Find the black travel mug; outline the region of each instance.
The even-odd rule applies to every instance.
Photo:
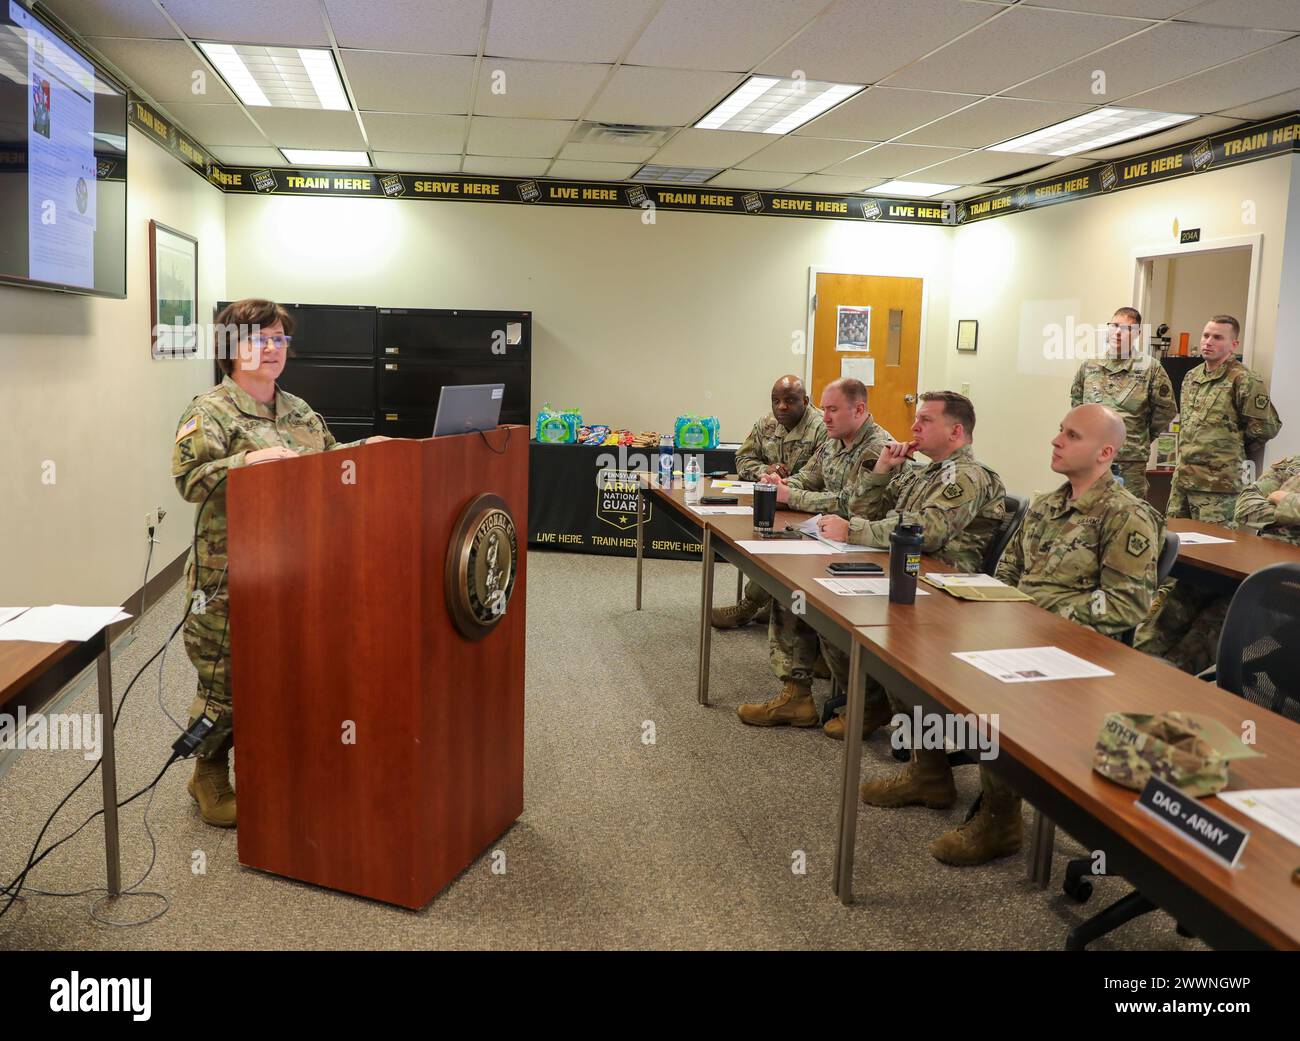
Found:
[[[777,504],[776,499],[776,486],[772,484],[755,483],[753,497],[753,513],[754,531],[764,533],[770,533],[773,529]]]
[[[923,538],[923,527],[918,524],[904,524],[900,522],[890,534],[890,568],[889,601],[901,604],[913,604],[915,600]]]

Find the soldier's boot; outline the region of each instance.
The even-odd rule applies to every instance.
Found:
[[[758,610],[754,620],[759,623],[766,625],[770,621],[771,611],[771,603],[770,599]]]
[[[713,608],[711,612],[711,623],[713,627],[721,629],[728,629],[741,627],[753,621],[760,612],[760,605],[747,598],[743,598],[735,605],[719,608]]]
[[[994,795],[985,790],[978,813],[962,826],[941,836],[931,844],[930,851],[934,857],[944,863],[957,866],[974,866],[1015,853],[1021,848],[1022,840],[1021,801],[1017,795],[1000,792]]]
[[[948,763],[946,751],[941,750],[913,749],[911,761],[901,770],[886,778],[863,782],[860,786],[860,796],[863,802],[873,806],[891,808],[918,804],[937,809],[947,808],[955,801],[956,793],[952,770]]]
[[[865,706],[862,735],[864,740],[869,738],[876,730],[888,724],[893,716],[887,700],[882,699],[875,702],[869,702]],[[844,714],[837,714],[823,725],[823,734],[836,740],[843,740],[845,735]]]
[[[818,725],[819,716],[808,685],[788,681],[779,695],[763,703],[744,703],[737,709],[739,717],[746,724],[760,726],[774,726],[787,725],[799,727],[810,727]]]
[[[236,823],[236,796],[229,782],[228,767],[228,752],[216,758],[196,760],[194,775],[188,783],[188,790],[198,804],[201,818],[207,824],[219,827],[234,827]]]

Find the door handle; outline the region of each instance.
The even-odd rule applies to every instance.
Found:
[[[910,393],[904,395],[904,402],[910,406],[916,404],[916,395]]]

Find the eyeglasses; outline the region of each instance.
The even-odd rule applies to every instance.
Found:
[[[1108,329],[1115,331],[1119,331],[1131,333],[1138,329],[1138,325],[1127,323],[1113,323],[1108,323]]]
[[[248,342],[255,348],[260,349],[265,345],[277,350],[288,349],[291,345],[292,337],[287,335],[271,336],[263,336],[259,334],[253,334],[248,337]]]

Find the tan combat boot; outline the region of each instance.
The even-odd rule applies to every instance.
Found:
[[[755,621],[765,625],[770,621],[771,611],[771,600],[769,599],[757,612],[754,619]]]
[[[781,693],[764,703],[746,703],[738,707],[738,715],[745,724],[760,726],[772,726],[787,725],[799,727],[812,727],[818,724],[819,716],[809,687],[791,681],[786,683]]]
[[[760,605],[743,598],[733,606],[718,608],[713,608],[711,612],[711,623],[713,627],[721,629],[739,628],[748,624],[756,618],[760,611]]]
[[[863,782],[860,787],[861,800],[870,805],[889,808],[920,804],[932,808],[940,809],[950,807],[957,796],[951,768],[948,763],[946,751],[940,750],[913,749],[911,761],[900,771],[887,778]]]
[[[207,824],[219,827],[234,827],[236,823],[236,797],[229,781],[227,752],[216,759],[196,759],[194,775],[188,783],[188,790],[199,806],[201,819]]]
[[[864,740],[868,738],[878,729],[887,725],[892,718],[892,712],[887,701],[869,703],[865,706],[862,735]],[[845,732],[844,715],[839,714],[827,721],[822,728],[825,735],[836,740],[843,740]]]
[[[972,866],[1015,853],[1021,848],[1022,839],[1021,799],[1014,795],[1001,795],[991,798],[986,790],[978,813],[962,826],[943,835],[932,843],[930,850],[933,856],[942,862],[957,866]]]

